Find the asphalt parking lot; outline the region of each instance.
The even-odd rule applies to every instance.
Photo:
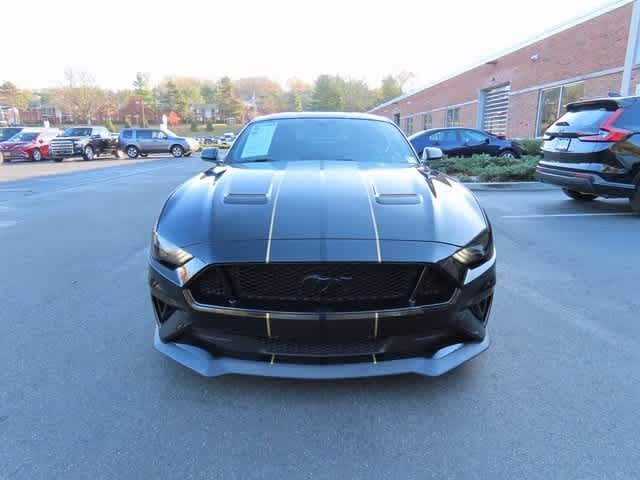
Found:
[[[567,199],[557,190],[477,193],[493,223],[499,255],[499,281],[490,327],[492,346],[486,353],[439,379],[411,376],[341,381],[301,381],[233,376],[211,379],[201,377],[156,352],[152,346],[152,320],[146,281],[146,255],[152,226],[166,196],[178,183],[208,166],[196,157],[124,164],[94,170],[0,182],[0,290],[2,294],[0,350],[0,479],[96,478],[189,478],[422,479],[426,478],[635,479],[640,461],[640,296],[637,292],[640,284],[640,220],[623,200],[604,200],[582,205]]]

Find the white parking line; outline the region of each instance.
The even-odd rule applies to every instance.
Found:
[[[500,218],[516,219],[533,218],[573,217],[579,217],[602,216],[625,216],[638,215],[633,212],[613,212],[611,213],[577,213],[555,214],[540,214],[518,215],[505,215]]]

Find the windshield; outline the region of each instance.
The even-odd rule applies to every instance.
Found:
[[[77,128],[69,128],[65,130],[61,136],[64,137],[80,137],[91,136],[92,130],[91,128],[81,128],[75,127]]]
[[[395,126],[389,123],[375,120],[334,118],[296,118],[278,120],[260,121],[248,126],[236,141],[226,161],[230,163],[236,162],[258,160],[287,161],[322,160],[344,160],[366,162],[416,164],[417,160],[409,144]]]
[[[39,134],[38,132],[21,132],[11,137],[10,141],[13,142],[30,142],[36,140]]]
[[[9,127],[11,128],[0,128],[0,141],[5,141],[12,137],[21,131],[21,129],[19,128],[13,128]]]

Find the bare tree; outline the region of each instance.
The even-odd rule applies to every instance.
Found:
[[[110,97],[107,92],[97,87],[93,76],[88,72],[84,70],[75,71],[69,66],[65,71],[65,85],[59,89],[58,93],[55,97],[55,104],[65,112],[72,115],[75,120],[79,120],[90,124],[100,114],[109,109],[109,105],[111,101]]]

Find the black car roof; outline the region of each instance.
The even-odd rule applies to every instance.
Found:
[[[365,113],[351,112],[282,112],[261,116],[254,119],[251,123],[266,120],[308,118],[329,118],[350,119],[371,120],[382,121],[388,123],[393,123],[390,119],[377,115]]]

